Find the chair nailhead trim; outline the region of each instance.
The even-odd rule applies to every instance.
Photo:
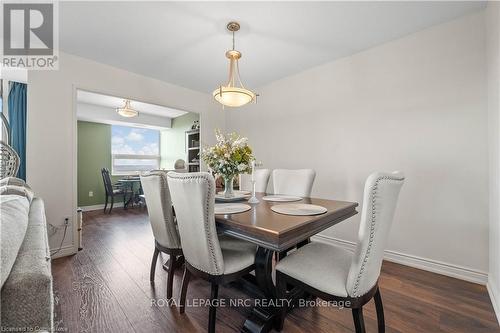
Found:
[[[209,207],[212,197],[215,193],[209,178],[205,174],[191,175],[187,176],[182,174],[170,174],[170,172],[167,176],[175,180],[199,180],[206,181],[208,185],[208,194],[207,199],[205,205],[206,215],[205,213],[206,218],[204,222],[204,227],[207,234],[209,250],[215,267],[215,275],[221,275],[221,273],[217,263],[214,246],[212,242],[212,233],[210,232],[209,221]],[[209,274],[214,275],[214,273],[206,271],[195,266],[190,263],[191,265],[199,270]]]
[[[167,179],[165,171],[157,171],[155,170],[141,176],[143,178],[155,176],[159,176],[161,183],[160,196],[160,201],[170,203],[169,210],[163,212],[163,218],[165,223],[169,241],[173,243],[167,247],[177,248],[181,248],[179,236],[176,230],[172,230],[172,227],[175,225],[172,213],[171,207],[172,205],[170,196],[169,191]],[[172,221],[168,220],[172,219]]]
[[[378,178],[373,186],[371,191],[372,199],[372,204],[371,208],[372,210],[372,217],[370,225],[370,236],[366,252],[364,256],[362,265],[358,274],[356,280],[353,290],[353,296],[356,297],[363,296],[358,294],[360,282],[364,272],[367,261],[368,262],[371,252],[372,245],[374,240],[376,220],[376,199],[377,189],[380,182],[384,180],[395,181],[400,181],[400,179],[393,178],[389,176],[383,176]]]

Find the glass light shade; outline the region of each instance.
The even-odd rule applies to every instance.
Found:
[[[125,103],[124,107],[118,108],[116,110],[118,114],[124,117],[129,118],[135,117],[138,116],[139,112],[131,108],[129,100],[126,100]]]
[[[255,94],[247,89],[235,87],[223,86],[213,91],[213,95],[215,100],[224,105],[230,107],[239,107],[244,105],[250,102],[255,99]]]
[[[117,108],[117,113],[122,116],[125,117],[130,118],[138,116],[138,111],[131,109],[119,108],[118,110]]]
[[[244,88],[240,78],[238,61],[242,56],[241,52],[235,50],[235,46],[234,33],[240,29],[239,23],[233,21],[228,23],[227,28],[233,34],[233,45],[232,49],[227,51],[225,55],[229,60],[229,80],[225,86],[221,86],[217,89],[213,91],[213,96],[215,100],[225,106],[232,107],[239,107],[247,104],[256,99],[256,94],[251,91]]]

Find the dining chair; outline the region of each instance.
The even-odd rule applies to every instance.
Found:
[[[267,192],[267,187],[271,172],[270,169],[256,169],[254,174],[255,180],[256,192],[263,192],[263,193]],[[240,190],[247,191],[253,191],[251,180],[251,174],[241,174],[239,182],[240,186]]]
[[[313,169],[275,169],[272,174],[273,190],[274,194],[289,195],[303,197],[310,197],[316,173]],[[303,242],[283,251],[275,253],[275,260],[277,261],[284,257],[291,250],[309,243],[309,238]]]
[[[254,244],[227,236],[217,234],[214,211],[215,191],[215,182],[213,176],[206,172],[188,173],[182,173],[168,172],[168,182],[172,199],[176,214],[181,241],[185,258],[185,269],[182,283],[180,299],[180,312],[184,314],[187,289],[191,275],[201,277],[211,283],[208,332],[215,333],[216,315],[216,307],[214,303],[218,301],[218,289],[220,284],[225,284],[238,279],[254,270],[256,249]]]
[[[173,280],[176,269],[182,265],[183,261],[181,243],[175,220],[170,194],[167,181],[167,172],[163,171],[152,171],[140,176],[141,183],[144,193],[150,223],[153,233],[155,241],[155,247],[152,260],[150,272],[150,281],[154,283],[155,272],[158,256],[160,252],[168,254],[169,258],[167,284],[167,300],[172,297]]]
[[[373,298],[375,303],[379,333],[385,332],[385,325],[383,307],[378,282],[384,253],[400,190],[404,182],[403,173],[395,172],[393,173],[372,173],[365,182],[363,205],[357,245],[354,254],[337,246],[316,242],[309,243],[279,261],[276,266],[276,285],[278,298],[286,298],[288,293],[287,286],[292,286],[327,301],[338,302],[351,309],[356,333],[365,333],[363,314],[363,306]],[[285,304],[280,311],[280,317],[277,324],[277,331],[282,330],[287,308]]]
[[[310,197],[316,173],[313,169],[297,169],[293,170],[283,169],[274,169],[273,172],[273,186],[274,194],[290,195],[294,196],[305,197]]]
[[[125,188],[122,184],[119,183],[113,184],[111,180],[110,173],[109,169],[105,168],[102,168],[101,171],[105,192],[105,200],[104,213],[106,213],[107,206],[110,198],[111,198],[110,208],[108,214],[112,211],[115,199],[115,196],[123,196],[123,201],[124,209],[126,209],[126,198],[127,194],[132,195],[129,189]]]

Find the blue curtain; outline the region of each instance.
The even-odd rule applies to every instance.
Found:
[[[11,128],[11,144],[13,148],[18,154],[20,158],[20,166],[17,177],[26,180],[26,134],[27,112],[27,84],[16,82],[10,82],[10,91],[8,97],[8,107],[9,121]]]

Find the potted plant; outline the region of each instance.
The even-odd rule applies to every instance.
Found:
[[[214,146],[204,148],[202,152],[202,159],[214,174],[221,176],[224,180],[224,197],[229,198],[234,196],[233,187],[233,179],[240,174],[245,173],[249,173],[251,170],[251,162],[255,159],[252,154],[252,150],[248,144],[248,139],[244,137],[241,137],[235,133],[224,135],[220,130],[216,130],[215,133],[217,142]]]

